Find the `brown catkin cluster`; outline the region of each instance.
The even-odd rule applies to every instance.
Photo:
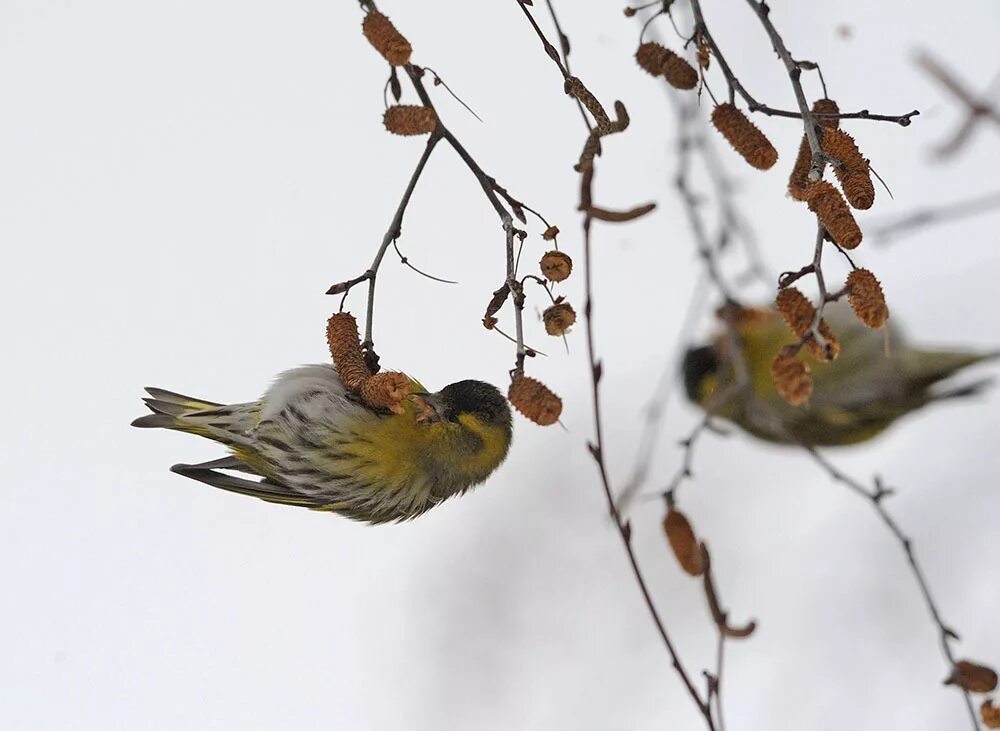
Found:
[[[701,548],[690,523],[683,513],[671,507],[668,511],[663,522],[663,528],[674,555],[685,572],[692,576],[700,576],[704,571],[704,563],[702,557]]]
[[[712,123],[739,154],[754,168],[764,170],[771,168],[778,159],[777,151],[763,133],[736,107],[728,103],[716,106],[712,114]]]
[[[647,42],[640,45],[635,54],[636,61],[646,72],[654,76],[662,76],[675,88],[686,90],[692,89],[697,85],[698,75],[695,69],[683,58],[671,50],[657,43]]]
[[[1000,729],[1000,707],[994,705],[992,701],[988,699],[984,700],[980,708],[981,717],[986,728],[991,729]]]
[[[360,395],[365,404],[378,409],[387,409],[395,413],[400,413],[404,410],[401,402],[410,394],[410,381],[403,373],[385,372],[372,376],[364,360],[356,320],[351,314],[342,312],[333,314],[329,319],[327,326],[327,340],[332,360],[341,380],[347,389]]]
[[[552,250],[544,254],[539,263],[540,269],[544,277],[550,281],[559,282],[566,280],[570,275],[572,271],[572,259],[562,251]]]
[[[775,307],[782,316],[790,330],[798,337],[802,338],[810,331],[816,311],[812,303],[801,291],[794,287],[787,287],[779,291],[775,301]]]
[[[820,180],[809,185],[806,190],[806,198],[810,210],[816,213],[820,221],[837,244],[845,249],[854,249],[862,242],[862,233],[839,191],[826,181]]]
[[[978,693],[989,693],[996,689],[998,684],[998,675],[993,669],[967,660],[961,660],[956,662],[951,675],[946,679],[945,683],[956,685],[968,691]]]
[[[789,180],[788,190],[791,197],[796,200],[802,201],[806,200],[806,190],[809,184],[808,176],[812,162],[812,150],[807,136],[803,135],[795,162]],[[832,99],[824,98],[816,101],[812,108],[813,113],[819,115],[834,115],[839,114],[839,107]],[[839,117],[817,117],[816,121],[821,127],[835,129],[839,126]]]
[[[557,422],[562,410],[562,400],[546,386],[538,380],[518,374],[513,378],[508,391],[508,398],[512,405],[528,419],[540,425],[550,425]]]
[[[853,208],[867,210],[874,203],[875,190],[870,176],[868,163],[861,154],[852,136],[838,129],[830,129],[823,132],[821,144],[824,153],[830,157],[843,162],[842,166],[834,165],[834,172],[840,183],[845,196]]]
[[[547,333],[552,336],[563,336],[568,330],[576,321],[576,314],[572,306],[564,302],[557,302],[543,311],[543,322]]]
[[[372,46],[393,66],[399,66],[409,63],[413,48],[403,35],[397,30],[388,17],[377,11],[371,11],[366,14],[363,23],[363,34]]]
[[[873,273],[867,269],[859,268],[852,271],[847,277],[846,284],[848,291],[848,300],[856,316],[862,323],[871,328],[881,328],[886,322],[889,317],[889,312],[881,285]]]
[[[389,132],[397,135],[410,136],[428,134],[434,130],[437,124],[437,118],[433,108],[417,105],[393,105],[386,109],[383,118],[383,124]]]
[[[794,406],[799,406],[805,403],[811,395],[813,387],[811,373],[807,364],[797,359],[792,351],[783,348],[771,362],[771,370],[772,380],[778,393],[785,401]]]

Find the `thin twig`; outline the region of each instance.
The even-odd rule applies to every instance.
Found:
[[[870,503],[880,519],[898,541],[904,552],[912,574],[916,580],[928,611],[938,630],[942,652],[949,665],[949,672],[955,668],[956,662],[950,643],[959,639],[957,633],[944,622],[941,612],[931,592],[929,584],[916,556],[912,540],[902,529],[885,507],[884,500],[894,492],[885,486],[876,476],[874,489],[870,489],[839,469],[814,448],[805,445],[806,450],[818,465],[826,471],[832,479],[844,485]],[[979,720],[968,691],[961,688],[974,729],[980,729]]]
[[[595,127],[590,130],[577,169],[581,177],[579,210],[583,213],[584,293],[584,315],[588,357],[590,367],[594,432],[594,440],[588,446],[597,466],[608,509],[618,532],[636,582],[652,620],[671,659],[673,666],[690,696],[702,715],[709,730],[715,731],[716,727],[708,700],[701,697],[684,666],[653,600],[631,543],[631,524],[623,519],[615,504],[614,494],[604,457],[605,445],[601,407],[600,386],[602,367],[596,355],[593,318],[593,270],[591,232],[595,211],[602,211],[593,204],[594,157],[598,149],[601,136],[621,131],[628,125],[628,114],[620,102],[615,104],[617,120],[611,123],[597,100],[576,77],[570,77],[559,58],[526,7],[519,2],[548,55],[557,63],[567,83],[567,91],[571,90],[569,82],[573,80],[573,95],[595,116]]]

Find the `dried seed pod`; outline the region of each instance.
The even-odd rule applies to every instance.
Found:
[[[568,330],[576,321],[576,314],[572,306],[564,302],[557,302],[543,311],[543,320],[546,331],[549,335],[556,336],[564,335]]]
[[[539,263],[542,274],[547,279],[554,282],[559,282],[563,281],[569,277],[572,271],[572,259],[562,251],[553,250],[545,253]]]
[[[640,67],[652,76],[658,76],[662,74],[663,67],[670,51],[659,43],[651,42],[645,42],[640,45],[635,54],[636,61]]]
[[[812,303],[801,291],[794,287],[787,287],[780,290],[775,301],[776,308],[783,317],[788,327],[797,337],[802,338],[810,331],[816,311]]]
[[[407,136],[428,134],[434,130],[437,125],[437,118],[433,108],[417,105],[393,105],[386,109],[383,118],[383,123],[386,129],[393,134]]]
[[[815,359],[822,362],[829,362],[836,359],[839,355],[841,349],[839,341],[828,324],[825,319],[821,319],[817,326],[817,330],[825,342],[825,346],[821,346],[814,338],[809,338],[805,343],[808,350]]]
[[[674,555],[685,572],[692,576],[701,576],[705,568],[700,544],[688,520],[680,510],[670,507],[663,521],[663,528]]]
[[[542,238],[547,241],[554,240],[560,232],[557,226],[553,225],[547,228],[542,234]]]
[[[881,328],[889,317],[889,312],[881,285],[873,273],[866,269],[859,268],[852,271],[847,277],[846,284],[848,291],[848,301],[858,319],[867,326],[874,329]]]
[[[854,249],[861,243],[862,235],[857,223],[840,193],[829,182],[821,180],[810,184],[806,190],[806,198],[809,208],[816,213],[820,221],[838,245],[846,249]]]
[[[834,129],[839,128],[839,117],[835,116],[823,116],[826,115],[839,115],[840,111],[838,105],[834,100],[827,98],[822,98],[813,103],[812,112],[817,116],[816,123],[825,128]]]
[[[997,673],[991,668],[966,660],[961,660],[956,663],[951,674],[943,683],[956,685],[968,691],[978,693],[989,693],[996,689],[998,682]]]
[[[359,392],[362,399],[367,405],[376,408],[388,409],[394,413],[399,414],[404,412],[403,401],[410,395],[411,385],[409,378],[402,373],[396,372],[382,372],[366,379],[361,385]]]
[[[733,147],[752,167],[762,170],[767,170],[775,164],[778,158],[778,153],[763,133],[736,107],[728,103],[716,106],[712,114],[712,123]]]
[[[848,202],[856,209],[867,209],[872,206],[875,194],[874,187],[870,176],[868,163],[861,154],[852,136],[838,129],[828,129],[823,132],[821,144],[824,153],[830,157],[840,161],[842,166],[833,165],[834,172],[840,183]]]
[[[508,398],[512,405],[528,419],[540,425],[550,425],[557,422],[562,410],[562,400],[546,386],[538,380],[518,374],[513,378],[508,391]]]
[[[668,56],[662,67],[662,73],[665,79],[674,87],[681,90],[689,90],[694,88],[698,82],[698,73],[690,64],[687,60],[673,52],[668,50]]]
[[[398,31],[387,16],[377,11],[371,11],[366,14],[363,23],[363,34],[372,46],[393,66],[399,66],[409,63],[412,50],[410,43]]]
[[[357,322],[351,314],[339,311],[329,318],[327,326],[327,340],[332,360],[341,380],[348,389],[356,392],[360,390],[361,386],[371,375],[362,355]]]
[[[991,699],[984,700],[980,708],[981,717],[986,728],[991,729],[1000,729],[1000,707],[994,705]]]
[[[794,352],[784,347],[773,360],[771,364],[772,381],[778,393],[785,401],[794,406],[799,406],[805,403],[811,395],[813,387],[811,373],[808,365],[796,358]]]

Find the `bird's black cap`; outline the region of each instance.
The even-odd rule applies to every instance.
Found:
[[[684,356],[682,368],[685,390],[689,399],[694,402],[698,401],[698,395],[699,386],[705,377],[715,372],[719,365],[719,359],[713,347],[709,346],[689,349]]]

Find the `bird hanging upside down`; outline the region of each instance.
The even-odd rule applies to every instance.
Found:
[[[506,457],[512,437],[512,416],[505,397],[492,385],[471,379],[454,383],[435,393],[427,393],[415,380],[410,382],[413,397],[400,403],[396,414],[372,409],[347,390],[333,365],[309,365],[283,373],[258,402],[225,405],[192,398],[156,388],[147,388],[146,404],[154,413],[132,421],[133,426],[165,428],[203,436],[228,446],[231,456],[197,465],[177,464],[170,470],[215,487],[277,503],[335,512],[356,520],[377,523],[412,519],[444,500],[485,481]],[[257,480],[234,476],[218,470],[238,471],[262,478]]]
[[[792,338],[780,315],[757,309],[758,316],[737,325],[743,358],[747,368],[751,389],[738,393],[729,389],[738,382],[728,334],[722,334],[710,345],[688,350],[682,368],[687,396],[705,409],[716,394],[736,394],[712,410],[715,415],[734,423],[758,438],[771,442],[822,447],[852,445],[875,437],[899,418],[937,401],[976,394],[990,382],[986,379],[950,388],[934,389],[937,384],[969,366],[1000,356],[997,352],[985,353],[939,350],[920,350],[910,347],[897,329],[890,328],[888,353],[885,333],[863,326],[843,303],[828,305],[823,316],[839,339],[840,355],[829,364],[806,358],[812,367],[813,391],[806,405],[792,406],[780,397],[772,381],[771,360]]]

